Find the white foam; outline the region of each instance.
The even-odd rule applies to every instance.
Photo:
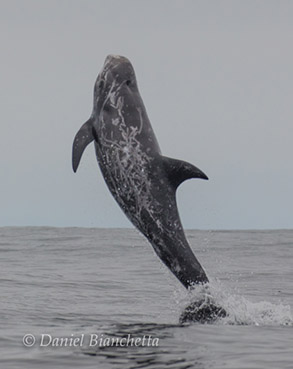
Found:
[[[201,300],[211,301],[216,305],[224,308],[227,313],[227,317],[218,319],[216,324],[233,325],[244,325],[267,326],[293,326],[293,318],[291,308],[289,305],[284,305],[281,303],[276,304],[267,301],[253,302],[242,296],[230,292],[218,281],[211,281],[208,285],[202,286],[197,286],[184,297],[186,298],[177,298],[177,302],[182,307],[186,307],[194,301]]]

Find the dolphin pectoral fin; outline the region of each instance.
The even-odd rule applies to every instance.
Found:
[[[163,166],[171,183],[177,188],[182,182],[188,179],[193,178],[199,178],[207,180],[208,178],[200,169],[191,164],[187,162],[163,156],[160,156],[163,162]]]
[[[85,150],[86,146],[94,140],[93,131],[92,133],[93,127],[93,123],[91,118],[85,123],[84,123],[76,135],[74,139],[72,153],[72,162],[73,170],[75,173],[77,169],[82,155],[84,150]]]

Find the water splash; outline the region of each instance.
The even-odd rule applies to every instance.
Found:
[[[185,309],[194,306],[192,305],[199,307],[204,310],[209,311],[209,305],[219,307],[221,307],[228,315],[219,314],[217,319],[207,319],[206,322],[213,322],[220,325],[244,325],[267,326],[293,326],[293,318],[291,308],[289,305],[277,304],[266,301],[257,302],[253,302],[242,296],[232,293],[218,281],[212,281],[207,285],[201,286],[197,286],[185,296],[185,298],[177,302],[182,306],[184,303]],[[188,300],[188,304],[186,304],[186,300]],[[202,318],[199,322],[203,322]]]

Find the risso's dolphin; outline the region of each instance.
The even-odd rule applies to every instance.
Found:
[[[205,272],[193,253],[186,239],[180,219],[176,202],[176,190],[183,181],[192,178],[209,179],[204,173],[192,164],[163,156],[147,115],[142,99],[139,92],[134,70],[130,62],[126,57],[109,55],[106,59],[102,70],[98,76],[94,88],[94,101],[92,115],[76,134],[73,145],[73,170],[76,172],[83,152],[88,144],[94,141],[97,159],[102,173],[110,191],[128,218],[149,241],[159,257],[186,288],[191,287],[195,284],[202,284],[207,283],[208,279]]]

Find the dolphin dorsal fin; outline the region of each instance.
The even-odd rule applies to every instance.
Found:
[[[72,155],[72,162],[73,170],[75,173],[77,169],[82,155],[87,145],[93,141],[94,139],[93,132],[93,122],[91,117],[89,120],[85,122],[77,133],[74,140],[73,144]]]
[[[173,185],[175,189],[184,181],[188,179],[195,178],[208,179],[208,177],[199,169],[193,165],[187,162],[167,157],[161,156],[163,162],[163,166],[165,170],[169,180]]]

